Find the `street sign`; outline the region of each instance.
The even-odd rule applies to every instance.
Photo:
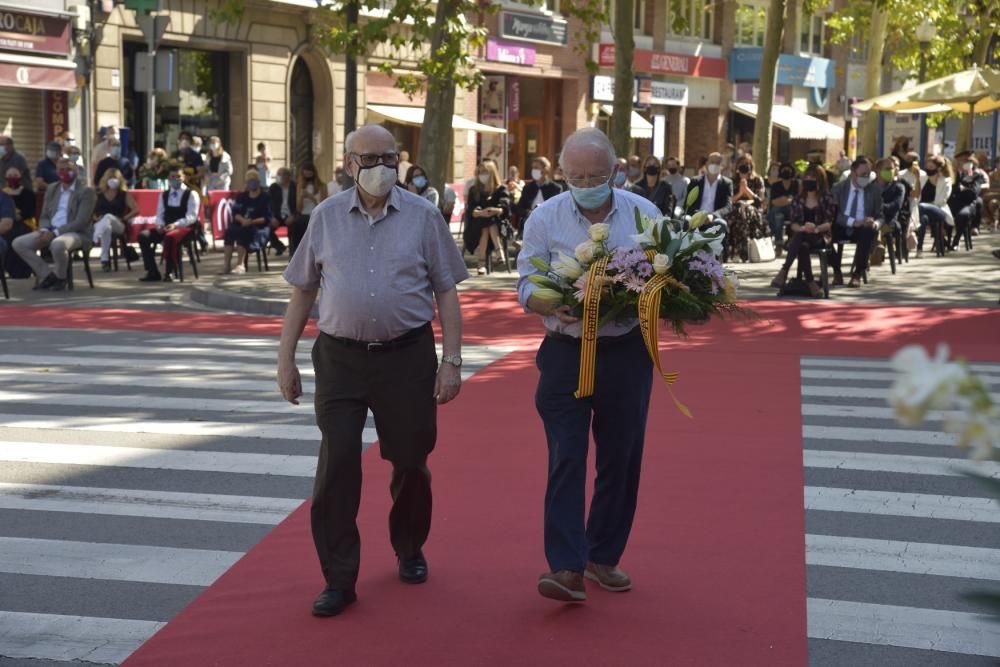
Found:
[[[136,12],[137,15],[148,14],[154,11],[159,11],[161,8],[161,4],[160,0],[125,0],[125,7]]]
[[[135,62],[133,87],[136,92],[172,92],[174,88],[174,50],[166,50],[155,53],[155,58],[148,52],[139,52],[135,54]]]
[[[155,51],[159,45],[170,21],[170,16],[165,16],[136,15],[137,22],[147,42],[148,50]]]

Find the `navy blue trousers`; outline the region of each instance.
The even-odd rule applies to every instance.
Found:
[[[552,571],[567,570],[582,572],[588,560],[601,565],[617,566],[628,540],[636,507],[645,432],[652,381],[652,365],[638,328],[617,340],[598,342],[595,389],[593,396],[580,400],[573,396],[578,381],[580,345],[547,336],[537,352],[536,363],[541,374],[536,394],[536,407],[544,423],[549,453],[547,486],[544,511],[544,542],[546,557]],[[597,476],[589,513],[585,518],[585,498],[590,429],[594,434]]]

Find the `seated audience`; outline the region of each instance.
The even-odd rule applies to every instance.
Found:
[[[779,290],[785,285],[789,271],[793,263],[797,261],[811,295],[816,298],[822,295],[822,290],[815,280],[812,270],[810,252],[824,246],[836,216],[836,206],[832,196],[828,190],[828,182],[825,172],[818,166],[812,165],[807,168],[801,182],[801,186],[792,197],[786,220],[789,238],[787,254],[782,267],[770,284]]]
[[[632,192],[646,198],[652,203],[658,207],[663,215],[672,215],[675,206],[675,202],[672,189],[668,183],[661,179],[662,168],[659,160],[655,155],[650,155],[645,159],[643,167],[643,177],[639,180],[632,184]]]
[[[170,167],[168,174],[169,188],[159,196],[156,217],[156,228],[142,231],[139,235],[139,242],[146,274],[140,281],[145,282],[171,282],[181,260],[180,245],[191,234],[195,231],[200,221],[200,196],[188,187],[184,181],[184,169],[182,165],[176,164]],[[161,276],[156,262],[154,245],[162,243],[162,257],[165,264],[165,273]]]
[[[790,206],[797,193],[798,186],[795,177],[795,167],[788,162],[778,165],[777,172],[777,179],[770,182],[766,218],[775,243],[775,247],[780,250],[783,244],[783,234],[790,212]]]
[[[849,177],[835,185],[832,190],[837,207],[837,215],[833,228],[833,243],[852,243],[856,244],[854,268],[848,286],[852,288],[858,288],[867,268],[877,230],[882,221],[882,205],[881,190],[873,179],[871,162],[866,157],[858,157],[851,165]],[[843,258],[834,252],[832,264],[835,276],[833,285],[843,284],[841,263]]]
[[[679,216],[683,214],[683,209],[690,179],[683,175],[681,166],[677,157],[668,157],[665,162],[665,168],[668,174],[664,179],[671,189],[675,204],[675,208],[671,213],[672,216]]]
[[[950,164],[943,156],[931,155],[925,160],[927,180],[922,187],[918,206],[919,216],[919,225],[917,233],[917,258],[921,258],[926,231],[930,227],[938,253],[944,255],[946,228],[954,228],[954,220],[948,204],[952,189]]]
[[[261,249],[266,246],[272,231],[269,224],[272,217],[270,198],[264,194],[261,178],[257,170],[253,170],[246,173],[246,189],[237,198],[232,207],[232,220],[224,234],[224,263],[223,274],[245,272],[244,264],[250,249]],[[234,246],[238,247],[238,255],[236,267],[231,264]]]
[[[61,144],[56,141],[50,141],[46,147],[45,157],[37,163],[35,177],[35,190],[44,192],[50,184],[58,181],[57,164],[58,159],[62,156],[63,152]]]
[[[426,199],[437,208],[439,204],[439,195],[437,190],[429,185],[425,171],[419,165],[411,164],[405,175],[404,186],[409,191]]]
[[[690,216],[700,211],[708,212],[710,222],[702,227],[706,229],[720,228],[724,231],[728,231],[727,219],[732,211],[733,187],[733,181],[726,177],[721,175],[722,165],[722,153],[714,152],[705,159],[704,173],[690,180],[685,198],[686,214]],[[697,193],[692,200],[692,193]]]
[[[297,193],[296,184],[288,168],[282,167],[277,170],[275,182],[271,184],[268,190],[272,217],[270,223],[272,230],[270,242],[278,256],[282,255],[286,248],[285,244],[281,241],[277,234],[277,229],[282,226],[290,230],[295,221],[297,213]]]
[[[983,205],[982,195],[984,190],[988,185],[988,178],[979,168],[978,158],[967,152],[956,157],[956,162],[959,166],[960,171],[953,185],[952,192],[948,204],[954,218],[955,226],[951,247],[953,250],[958,248],[962,239],[972,235],[972,229],[978,227]]]
[[[121,173],[117,168],[113,167],[105,171],[98,186],[94,216],[93,241],[100,244],[100,257],[103,271],[107,272],[111,270],[110,252],[114,239],[126,235],[129,222],[139,214],[139,208],[135,199],[127,190],[127,186]]]
[[[298,186],[298,195],[296,207],[298,214],[295,222],[289,230],[289,239],[292,255],[303,237],[308,227],[312,212],[317,205],[327,198],[328,194],[324,183],[318,175],[315,165],[309,161],[300,166]]]

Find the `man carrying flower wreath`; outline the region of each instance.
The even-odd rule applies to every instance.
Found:
[[[579,278],[600,247],[637,247],[634,239],[636,212],[651,220],[661,213],[647,199],[611,186],[618,167],[615,151],[607,137],[595,128],[583,128],[567,138],[559,162],[571,190],[548,200],[534,210],[524,230],[523,247],[518,257],[520,302],[527,310],[541,315],[547,333],[535,357],[540,374],[535,403],[544,425],[548,446],[548,479],[544,508],[544,546],[550,570],[539,578],[538,591],[544,597],[567,602],[585,601],[584,576],[610,591],[630,591],[631,579],[617,567],[625,548],[635,513],[653,367],[635,316],[623,316],[603,324],[598,331],[594,390],[591,396],[576,399],[581,359],[581,322],[559,293],[541,288],[529,278],[541,274],[538,264],[546,265],[569,282]],[[590,429],[595,439],[597,478],[588,516],[584,504]]]

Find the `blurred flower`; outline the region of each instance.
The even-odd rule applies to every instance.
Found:
[[[705,211],[699,211],[692,216],[689,224],[689,229],[694,230],[700,227],[709,220],[709,213]]]
[[[666,274],[672,264],[669,256],[664,254],[656,254],[652,261],[653,270],[656,274],[661,275]]]
[[[600,247],[592,241],[584,241],[575,248],[575,256],[581,265],[590,265],[598,255]]]
[[[922,346],[914,345],[908,346],[898,351],[891,361],[891,366],[899,375],[889,391],[889,401],[896,411],[897,417],[904,425],[915,426],[923,420],[928,410],[933,408],[942,409],[950,407],[954,399],[959,383],[966,379],[967,373],[963,366],[955,362],[948,362],[949,348],[943,344],[938,346],[935,357],[931,358]]]
[[[589,229],[589,235],[592,241],[597,242],[606,241],[609,237],[610,226],[606,223],[593,223]]]
[[[554,305],[560,305],[563,301],[563,294],[550,288],[538,288],[531,294],[546,303]]]
[[[584,272],[583,266],[575,259],[560,252],[556,260],[553,261],[551,266],[552,272],[561,277],[572,282],[581,276]]]

